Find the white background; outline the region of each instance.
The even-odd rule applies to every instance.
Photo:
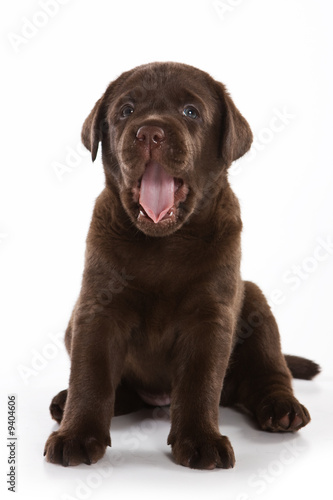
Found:
[[[332,151],[332,6],[330,0],[225,0],[219,13],[211,0],[189,0],[63,1],[48,15],[37,0],[1,2],[1,122],[0,259],[1,348],[0,493],[7,495],[6,403],[9,392],[18,394],[18,498],[58,499],[75,498],[164,498],[169,497],[247,500],[261,498],[316,498],[318,485],[331,492],[332,413],[333,405],[332,329],[333,245],[326,250],[320,242],[333,240]],[[247,418],[230,409],[221,409],[221,431],[229,436],[235,449],[237,464],[232,471],[193,471],[174,465],[166,441],[170,422],[150,411],[113,420],[113,447],[99,464],[66,469],[45,463],[42,454],[46,438],[57,426],[49,419],[48,406],[52,396],[68,385],[69,363],[61,339],[80,286],[86,235],[94,202],[104,184],[100,155],[94,165],[79,144],[82,123],[110,81],[132,66],[156,60],[173,60],[198,66],[226,84],[237,106],[248,120],[257,139],[253,151],[235,164],[230,179],[242,205],[243,223],[243,277],[257,282],[269,298],[279,323],[284,351],[309,357],[322,364],[322,374],[313,382],[295,381],[295,393],[310,410],[313,422],[296,436],[259,433]],[[60,179],[54,170],[57,164],[65,165],[68,171]],[[273,118],[280,113],[287,115],[283,122]]]

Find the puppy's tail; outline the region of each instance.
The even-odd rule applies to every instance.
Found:
[[[291,355],[284,355],[288,366],[291,372],[293,377],[299,379],[310,380],[319,373],[321,370],[320,366],[316,363],[308,359],[302,357]]]

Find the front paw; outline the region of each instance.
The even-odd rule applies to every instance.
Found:
[[[177,464],[196,469],[206,469],[223,468],[227,469],[235,466],[235,458],[233,449],[228,438],[217,433],[197,436],[199,437],[177,436],[170,434],[167,443],[172,445],[172,450],[173,456]]]
[[[258,406],[256,412],[256,416],[260,426],[264,430],[274,432],[285,431],[283,432],[297,431],[306,425],[310,422],[310,415],[307,409],[302,405],[298,401],[295,397],[288,395],[284,396],[280,395],[276,397],[271,396],[264,399]]]
[[[51,434],[48,439],[45,446],[44,455],[47,461],[56,464],[67,466],[77,465],[83,463],[89,465],[96,462],[103,457],[107,446],[111,446],[110,436],[102,438],[82,433],[82,435],[76,431],[71,432],[59,430]]]

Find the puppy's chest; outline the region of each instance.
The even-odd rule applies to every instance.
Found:
[[[123,269],[133,277],[130,284],[134,288],[148,295],[173,297],[177,295],[183,295],[189,292],[188,284],[196,280],[196,276],[202,275],[206,268],[211,268],[216,262],[217,266],[220,258],[213,245],[194,240],[189,241],[174,237],[164,239],[135,242],[129,246],[117,248],[114,256],[117,267]]]
[[[177,338],[177,318],[168,307],[163,300],[157,300],[148,304],[139,311],[139,323],[132,328],[130,337],[127,348],[126,365],[125,371],[134,384],[158,391],[163,390],[168,391],[171,383],[170,375],[173,356],[173,348]]]
[[[158,296],[152,298],[148,293],[137,305],[137,311],[138,323],[132,328],[131,332],[130,343],[133,349],[137,351],[143,350],[146,352],[151,352],[153,355],[161,350],[165,352],[171,347],[177,334],[177,325],[179,324],[178,313],[175,301],[171,298]]]

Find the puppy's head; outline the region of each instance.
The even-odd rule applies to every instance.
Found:
[[[207,210],[207,188],[211,191],[212,183],[218,185],[225,176],[227,167],[249,150],[252,140],[252,134],[248,124],[236,108],[222,84],[212,79],[208,74],[190,66],[177,63],[154,63],[138,67],[121,75],[118,79],[111,83],[102,97],[98,100],[83,126],[82,141],[91,152],[93,162],[96,158],[99,142],[102,142],[102,153],[107,185],[116,187],[123,209],[138,229],[150,236],[165,236],[179,229],[191,216],[195,217],[202,210]]]

